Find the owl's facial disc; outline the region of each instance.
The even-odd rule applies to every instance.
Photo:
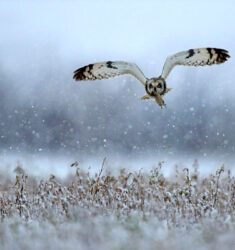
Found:
[[[149,79],[146,85],[146,92],[151,96],[155,96],[159,94],[162,95],[165,93],[166,88],[166,84],[164,80],[165,79],[159,78],[153,78]]]

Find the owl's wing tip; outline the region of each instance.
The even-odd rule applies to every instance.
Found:
[[[86,80],[86,75],[85,77],[84,73],[86,70],[86,66],[81,68],[80,68],[74,71],[73,73],[74,75],[73,74],[73,78],[75,81],[79,81]]]
[[[222,63],[228,60],[228,58],[232,57],[230,56],[228,51],[223,49],[215,49],[215,51],[217,54],[217,60],[216,58],[217,63]]]

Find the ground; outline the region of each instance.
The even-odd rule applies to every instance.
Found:
[[[164,177],[162,162],[149,171],[142,171],[131,172],[126,169],[122,169],[114,174],[105,170],[105,159],[101,168],[96,174],[92,174],[88,171],[80,170],[78,161],[72,164],[73,174],[61,179],[53,175],[48,178],[28,176],[22,166],[18,166],[14,172],[14,176],[9,176],[1,172],[0,211],[1,222],[0,227],[0,235],[1,249],[133,249],[235,249],[235,179],[229,170],[225,170],[223,166],[215,172],[205,176],[200,175],[197,160],[191,169],[176,167],[172,176]]]

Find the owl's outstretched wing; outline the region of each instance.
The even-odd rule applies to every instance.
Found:
[[[135,63],[133,63],[122,61],[106,61],[108,62],[103,62],[91,64],[78,69],[74,72],[73,80],[74,78],[76,81],[97,80],[107,79],[109,78],[125,74],[129,74],[133,76],[139,80],[144,86],[147,80],[143,73]]]
[[[188,49],[190,50],[180,52],[173,55],[168,56],[163,67],[162,75],[161,75],[165,80],[169,74],[173,68],[173,67],[177,65],[194,66],[200,66],[216,64],[220,64],[224,62],[230,57],[228,53],[228,51],[222,49],[214,48],[199,48],[195,49]]]

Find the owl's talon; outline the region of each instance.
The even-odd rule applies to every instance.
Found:
[[[152,99],[148,96],[150,95],[145,95],[140,98],[142,100],[147,100]]]
[[[162,108],[160,109],[164,108],[168,107],[167,106],[165,103],[159,106]]]
[[[166,106],[165,102],[163,101],[165,100],[163,100],[161,95],[157,94],[155,97],[155,100],[158,105],[162,108],[164,106]]]

